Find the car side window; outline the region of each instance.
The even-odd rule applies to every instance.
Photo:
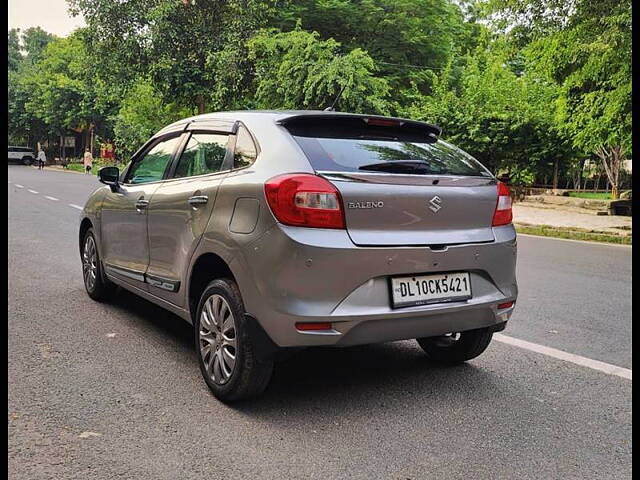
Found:
[[[234,157],[234,168],[242,168],[253,164],[257,156],[257,149],[253,140],[247,129],[244,126],[240,125],[237,134]]]
[[[180,136],[160,142],[153,147],[145,154],[143,158],[133,164],[128,173],[126,183],[137,184],[147,183],[162,180],[165,171],[168,165],[171,161],[175,150],[180,141]]]
[[[227,151],[228,135],[223,134],[203,133],[194,133],[191,136],[182,154],[176,167],[173,177],[178,178],[208,174],[220,171]]]

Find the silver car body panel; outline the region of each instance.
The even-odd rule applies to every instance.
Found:
[[[494,177],[427,176],[365,172],[316,172],[293,137],[278,121],[310,112],[223,112],[186,119],[169,126],[156,135],[189,129],[194,119],[201,125],[243,123],[255,139],[260,152],[255,162],[249,167],[211,175],[169,180],[139,186],[138,192],[125,185],[125,194],[114,193],[106,186],[93,193],[82,215],[95,225],[101,257],[107,264],[143,271],[146,282],[141,283],[109,270],[107,274],[114,282],[192,322],[188,295],[193,267],[202,255],[215,254],[227,264],[239,287],[248,314],[254,317],[278,346],[351,345],[414,338],[491,326],[509,320],[513,307],[497,310],[497,305],[517,299],[515,269],[517,246],[514,226],[490,227],[497,196]],[[284,173],[316,173],[330,180],[341,192],[344,202],[384,202],[383,209],[344,209],[348,228],[343,230],[291,227],[277,223],[266,201],[263,184],[271,178]],[[469,300],[393,309],[390,305],[389,276],[469,271],[473,294]],[[295,322],[332,321],[333,331],[298,332]],[[151,200],[146,215],[131,215],[131,203],[142,193]],[[202,192],[210,198],[204,209],[194,209],[186,203],[189,197]],[[441,197],[442,209],[434,214],[427,203],[435,196]],[[422,199],[419,208],[410,200],[418,195]],[[169,285],[178,285],[174,292]]]

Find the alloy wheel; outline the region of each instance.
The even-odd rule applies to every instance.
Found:
[[[234,318],[228,303],[221,295],[213,294],[204,303],[200,317],[199,336],[199,343],[200,353],[208,376],[215,384],[222,385],[227,383],[233,374],[236,361],[237,346],[236,329]]]
[[[97,252],[94,239],[90,234],[86,239],[83,251],[83,275],[86,288],[91,291],[95,288],[97,275]]]

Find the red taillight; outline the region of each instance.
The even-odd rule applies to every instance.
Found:
[[[296,329],[300,331],[315,331],[328,330],[332,329],[332,324],[329,322],[299,322],[295,324]]]
[[[267,201],[274,215],[279,222],[287,225],[308,227],[341,229],[345,228],[344,216],[340,194],[333,184],[321,177],[309,174],[287,174],[272,178],[265,183],[265,192]]]
[[[503,182],[498,182],[497,186],[498,194],[498,198],[495,212],[493,217],[492,226],[498,226],[510,224],[512,221],[512,201],[508,187]]]

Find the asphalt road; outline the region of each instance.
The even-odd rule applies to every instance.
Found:
[[[278,365],[272,383],[261,398],[230,407],[215,400],[201,379],[192,344],[193,328],[178,318],[124,291],[110,304],[93,303],[84,292],[78,250],[78,207],[98,184],[94,177],[10,166],[8,187],[9,267],[8,365],[9,479],[29,479],[336,478],[389,479],[454,478],[631,478],[631,380],[494,340],[484,355],[460,367],[444,368],[431,364],[412,341],[335,350],[307,350]],[[503,334],[617,366],[631,368],[631,248],[521,236],[519,240],[518,279],[521,292],[513,319]]]

